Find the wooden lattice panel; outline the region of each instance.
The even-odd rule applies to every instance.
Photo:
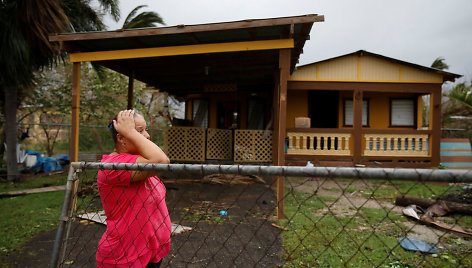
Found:
[[[207,143],[206,158],[213,160],[232,160],[232,151],[233,139],[231,130],[219,129],[207,129]]]
[[[272,162],[272,132],[268,131],[260,130],[236,130],[235,133],[234,158],[234,162]]]
[[[166,155],[168,156],[170,160],[175,161],[204,162],[205,160],[205,140],[206,136],[205,128],[193,127],[172,127],[165,129],[165,135],[164,142]]]

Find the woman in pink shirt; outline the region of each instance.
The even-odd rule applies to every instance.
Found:
[[[97,177],[100,196],[107,219],[107,228],[99,243],[96,258],[98,267],[159,267],[163,257],[168,255],[170,248],[171,223],[165,201],[166,188],[156,176],[157,172],[147,171],[100,170]],[[168,164],[169,160],[163,151],[150,140],[145,119],[131,110],[119,111],[115,119],[109,125],[116,148],[112,154],[103,156],[102,162],[113,163],[159,163]]]

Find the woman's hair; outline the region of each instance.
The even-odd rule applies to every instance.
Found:
[[[113,120],[115,120],[116,122],[117,118],[118,114],[109,122],[108,127],[111,133],[114,144],[116,147],[117,139],[117,135],[118,133],[115,128],[113,124]],[[134,113],[133,118],[139,117],[143,117],[142,115],[135,110],[134,109]]]

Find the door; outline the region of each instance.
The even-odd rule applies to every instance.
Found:
[[[338,128],[338,110],[339,91],[309,91],[309,116],[311,119],[311,128]]]

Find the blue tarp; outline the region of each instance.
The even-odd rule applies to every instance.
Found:
[[[28,155],[35,155],[37,158],[36,163],[32,166],[26,169],[30,170],[28,171],[37,172],[50,172],[63,169],[63,168],[57,158],[51,157],[42,157],[40,153],[26,150],[25,153]]]

